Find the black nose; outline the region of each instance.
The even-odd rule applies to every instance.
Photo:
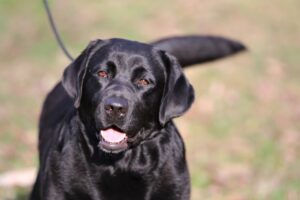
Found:
[[[115,97],[109,97],[111,98],[107,98],[104,102],[104,108],[107,115],[112,118],[120,118],[125,116],[128,110],[128,103],[126,99]]]

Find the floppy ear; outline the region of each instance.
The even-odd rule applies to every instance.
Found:
[[[161,125],[164,125],[173,118],[177,117],[181,115],[186,111],[187,111],[193,102],[194,98],[194,92],[193,88],[188,81],[184,75],[180,66],[176,58],[162,51],[162,57],[164,64],[166,68],[166,75],[167,77],[165,85],[162,99],[159,114],[159,120]]]
[[[62,81],[62,84],[64,88],[70,97],[74,100],[74,105],[76,109],[80,106],[80,102],[82,93],[82,86],[83,82],[86,72],[88,63],[90,58],[92,54],[102,46],[103,41],[101,40],[94,40],[96,41],[91,41],[89,44],[81,54],[64,70]]]

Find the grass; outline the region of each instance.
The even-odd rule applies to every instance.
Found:
[[[76,1],[51,2],[59,28],[73,55],[77,55],[91,39],[98,38],[120,37],[142,41],[150,41],[166,36],[192,33],[222,35],[242,41],[248,46],[249,51],[245,54],[186,70],[186,74],[195,88],[197,97],[192,109],[183,117],[175,120],[185,140],[192,181],[192,200],[205,199],[210,200],[230,200],[234,199],[249,200],[281,199],[296,200],[300,199],[300,158],[300,126],[298,122],[300,115],[300,90],[299,67],[300,59],[298,55],[300,43],[299,0],[250,0],[224,0],[216,1],[178,0],[172,1],[168,0],[151,2],[130,0],[116,1],[99,1],[93,0],[88,2]],[[42,101],[48,91],[61,76],[63,68],[69,63],[57,46],[50,31],[41,3],[30,0],[23,4],[16,0],[1,0],[0,5],[0,80],[0,173],[10,170],[37,166],[36,140],[37,136],[37,123]],[[29,188],[0,188],[0,199],[25,199]]]

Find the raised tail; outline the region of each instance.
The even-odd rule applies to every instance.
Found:
[[[213,36],[198,36],[192,35],[190,36],[186,36],[170,37],[166,38],[150,43],[156,47],[170,53],[176,57],[183,68],[193,65],[215,60],[229,56],[245,50],[247,49],[242,43],[229,39],[221,37]]]

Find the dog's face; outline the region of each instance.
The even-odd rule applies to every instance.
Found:
[[[74,105],[79,111],[80,117],[87,128],[88,135],[98,138],[98,146],[105,152],[117,153],[123,151],[140,143],[141,141],[149,139],[168,122],[173,118],[179,116],[189,108],[193,100],[193,89],[184,76],[182,72],[181,68],[175,58],[162,51],[156,49],[149,45],[131,41],[118,39],[113,39],[104,41],[99,40],[92,42],[76,60],[64,71],[63,84],[67,92],[74,100]]]

